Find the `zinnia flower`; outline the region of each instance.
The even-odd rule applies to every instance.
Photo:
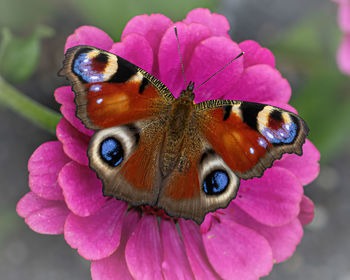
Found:
[[[313,204],[303,193],[303,186],[315,179],[319,170],[319,153],[309,140],[303,145],[303,156],[287,154],[271,168],[266,170],[263,177],[242,181],[237,198],[233,200],[227,208],[208,214],[201,226],[190,220],[179,219],[175,221],[167,218],[160,212],[150,210],[146,207],[128,211],[128,203],[102,195],[102,183],[88,166],[87,147],[93,131],[86,129],[75,115],[74,95],[70,86],[57,88],[55,94],[56,100],[60,103],[63,117],[57,127],[57,141],[44,143],[33,154],[28,163],[30,192],[21,199],[17,206],[17,212],[34,231],[45,234],[63,234],[67,243],[86,259],[91,260],[92,279],[257,279],[268,274],[274,264],[284,261],[292,255],[303,234],[302,227],[313,219]],[[237,60],[196,92],[196,102],[217,98],[223,98],[266,103],[295,111],[287,103],[291,94],[290,85],[275,68],[274,55],[268,50],[252,40],[237,44],[228,36],[229,24],[224,16],[210,13],[208,9],[195,9],[188,14],[185,20],[176,23],[187,79],[199,83],[206,79],[243,50],[244,56]],[[174,30],[174,23],[164,15],[155,14],[138,16],[130,20],[125,28],[119,43],[114,43],[110,37],[96,27],[86,26],[80,27],[67,39],[66,49],[78,45],[90,45],[115,53],[143,68],[165,83],[172,93],[177,97],[184,86]]]
[[[337,54],[337,59],[340,70],[345,74],[350,75],[350,0],[333,0],[339,4],[338,13],[338,22],[341,29],[344,34]]]

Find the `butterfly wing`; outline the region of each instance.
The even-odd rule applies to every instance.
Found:
[[[159,147],[164,136],[164,122],[171,103],[175,99],[164,84],[142,69],[116,55],[90,46],[77,46],[68,50],[65,57],[64,65],[59,74],[68,78],[72,84],[77,108],[76,115],[88,129],[98,130],[91,139],[88,152],[90,166],[102,181],[104,186],[103,191],[105,195],[111,195],[130,202],[135,205],[144,204],[154,205],[159,192],[159,179],[157,173]]]
[[[164,105],[170,104],[174,98],[166,86],[154,77],[142,69],[122,58],[111,53],[89,46],[77,46],[67,50],[65,58],[64,65],[59,74],[68,78],[72,84],[75,95],[75,100],[77,107],[77,116],[84,124],[87,128],[94,129],[102,129],[127,123],[154,116],[158,112],[164,109]]]
[[[257,103],[227,100],[212,100],[196,104],[196,110],[203,120],[201,128],[201,132],[234,173],[243,179],[248,179],[262,176],[265,169],[271,167],[274,160],[281,158],[284,153],[291,153],[302,154],[302,146],[307,136],[309,129],[303,120],[297,115],[293,113],[273,106]]]
[[[276,107],[257,103],[227,100],[212,100],[196,104],[191,123],[192,127],[187,134],[188,141],[184,143],[183,154],[185,164],[179,164],[161,189],[157,206],[164,208],[173,215],[194,219],[198,224],[202,222],[206,214],[219,208],[225,208],[236,195],[239,187],[240,178],[245,179],[262,176],[265,169],[271,167],[273,161],[280,158],[285,153],[291,153],[302,154],[302,147],[308,132],[308,128],[303,120],[295,114]]]
[[[176,216],[194,220],[199,224],[202,223],[206,214],[219,208],[225,208],[228,204],[236,195],[240,181],[238,176],[232,171],[218,154],[214,152],[211,146],[199,133],[198,124],[198,119],[194,119],[192,123],[195,124],[185,137],[181,157],[173,171],[169,176],[162,184],[159,196],[156,206],[165,209],[168,214],[172,216]]]

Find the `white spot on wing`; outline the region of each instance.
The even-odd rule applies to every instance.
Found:
[[[90,88],[91,91],[93,91],[97,92],[101,90],[101,85],[99,84],[94,84],[96,85],[92,85]]]
[[[136,74],[131,77],[130,77],[129,81],[134,81],[141,82],[143,78],[143,75],[139,72],[136,73]]]

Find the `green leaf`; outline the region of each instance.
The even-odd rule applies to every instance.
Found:
[[[26,38],[15,38],[8,28],[3,28],[2,33],[2,38],[0,46],[0,74],[7,80],[14,83],[22,82],[29,78],[34,71],[36,69],[40,52],[40,39],[46,37],[52,36],[54,32],[51,28],[44,26],[38,26],[30,36]]]
[[[213,8],[215,1],[213,0],[179,0],[175,1],[153,0],[144,1],[128,0],[102,0],[98,1],[92,0],[74,0],[73,3],[80,12],[86,19],[88,24],[95,25],[107,32],[114,40],[119,40],[121,33],[124,28],[126,23],[133,17],[140,14],[161,13],[170,18],[174,21],[178,20],[182,20],[189,11],[197,7]]]

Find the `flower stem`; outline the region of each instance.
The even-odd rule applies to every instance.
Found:
[[[55,129],[61,117],[61,115],[54,111],[40,104],[34,100],[26,96],[8,83],[0,76],[0,105],[3,105],[11,109],[22,116],[31,121],[35,124],[54,134],[55,134]]]

